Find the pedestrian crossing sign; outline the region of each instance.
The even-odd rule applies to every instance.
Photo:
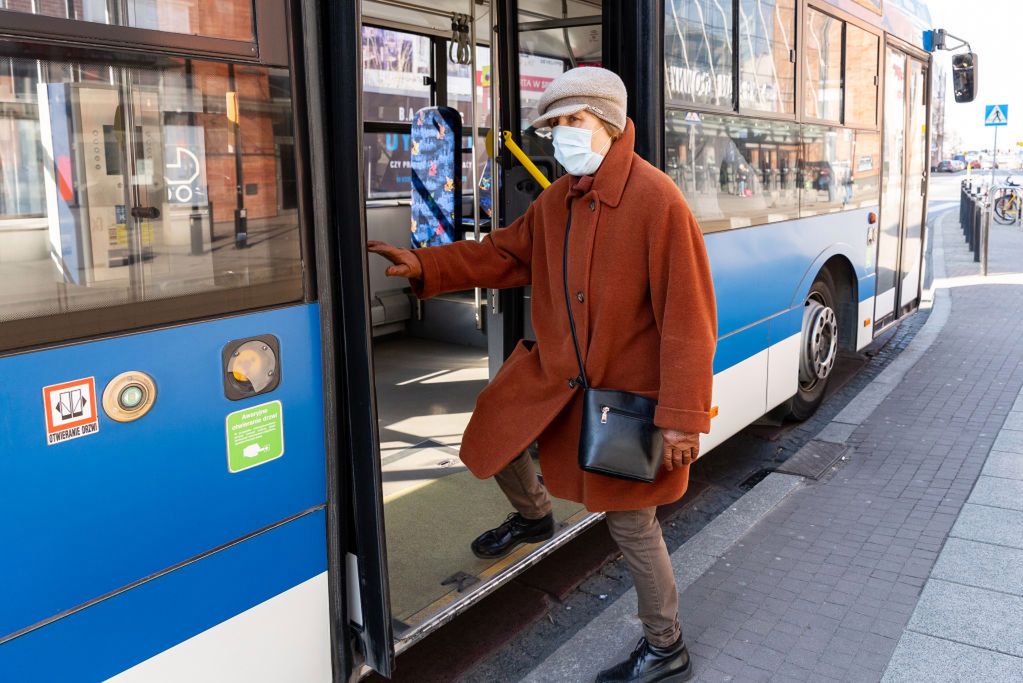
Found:
[[[985,110],[985,126],[1003,126],[1007,125],[1008,104],[1001,104],[999,105],[986,105]]]

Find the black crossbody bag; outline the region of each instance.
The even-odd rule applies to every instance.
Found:
[[[657,401],[631,392],[590,387],[587,379],[580,350],[570,301],[567,272],[568,262],[568,239],[572,218],[570,207],[564,247],[563,266],[564,290],[574,348],[580,372],[579,377],[571,381],[569,385],[582,384],[584,400],[578,455],[579,466],[584,471],[627,480],[653,483],[661,463],[662,449],[657,428],[652,421]]]

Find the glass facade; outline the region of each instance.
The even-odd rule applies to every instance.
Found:
[[[2,0],[0,9],[46,16],[106,24],[241,41],[254,41],[252,0],[122,0],[116,3],[105,0]]]
[[[274,302],[300,300],[302,293],[297,187],[289,78],[285,70],[183,59],[168,59],[160,68],[140,68],[9,58],[0,60],[0,146],[5,150],[0,166],[0,322],[256,285],[272,285]]]

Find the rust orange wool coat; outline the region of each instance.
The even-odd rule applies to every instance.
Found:
[[[714,353],[717,335],[717,313],[710,268],[702,234],[681,193],[669,177],[634,153],[634,125],[629,119],[622,137],[613,144],[595,175],[579,178],[564,175],[543,192],[521,218],[476,242],[470,240],[415,250],[424,273],[409,282],[419,299],[473,287],[502,288],[532,285],[531,313],[537,341],[520,340],[491,382],[480,393],[459,450],[462,461],[479,479],[493,476],[537,439],[545,485],[554,496],[582,503],[591,511],[636,509],[676,501],[686,490],[690,468],[661,469],[654,483],[631,482],[581,471],[577,458],[583,389],[567,382],[579,374],[570,331],[563,284],[563,252],[569,205],[572,217],[568,249],[569,294],[590,386],[630,391],[656,399],[655,425],[687,432],[709,432]]]

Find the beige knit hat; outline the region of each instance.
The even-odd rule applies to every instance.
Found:
[[[598,67],[577,67],[558,75],[548,86],[542,95],[537,106],[538,117],[531,123],[534,128],[548,127],[550,119],[587,110],[597,117],[623,131],[626,125],[626,115],[627,93],[625,85],[619,76],[611,71]]]

